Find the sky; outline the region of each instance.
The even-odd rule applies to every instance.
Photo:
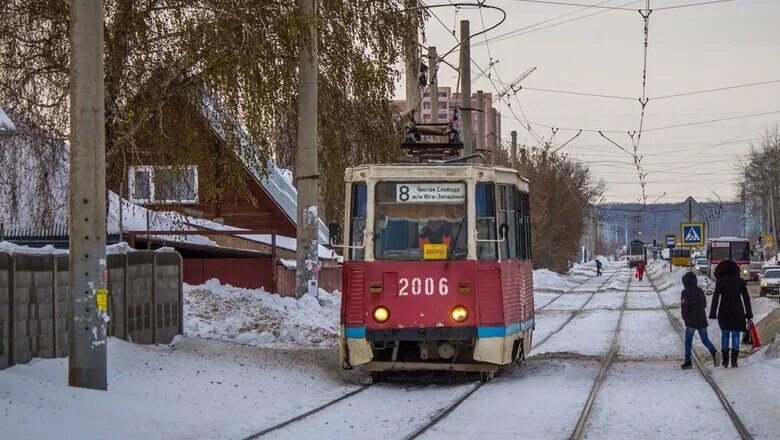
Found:
[[[737,161],[764,132],[780,120],[780,0],[738,0],[666,10],[660,8],[702,2],[707,0],[650,0],[647,58],[646,108],[639,153],[646,178],[646,203],[682,201],[690,195],[702,201],[719,196],[723,201],[737,199]],[[637,10],[645,6],[645,0],[549,0],[584,5],[625,6],[633,10],[611,10],[513,0],[486,0],[486,4],[506,10],[506,22],[486,34],[472,39],[471,59],[491,76],[475,79],[471,91],[497,92],[531,66],[538,68],[520,84],[524,87],[614,96],[610,98],[521,90],[495,105],[502,114],[502,137],[508,146],[511,130],[517,130],[519,144],[536,145],[540,139],[558,147],[578,133],[579,129],[585,130],[560,151],[586,163],[597,178],[604,179],[606,202],[637,202],[643,195],[632,156],[598,135],[599,130],[623,148],[633,150],[628,132],[637,130],[640,122],[644,49],[644,20]],[[432,16],[426,23],[424,44],[436,46],[440,55],[458,43],[451,33],[461,19],[470,19],[472,34],[499,23],[502,13],[488,9],[443,7],[431,9],[441,21]],[[668,95],[767,81],[774,83],[721,91],[661,99]],[[451,67],[440,66],[439,85],[456,87],[457,73]],[[494,42],[489,39],[525,27],[525,31]],[[450,0],[424,0],[427,5],[448,4]],[[445,59],[457,66],[458,50]],[[673,126],[728,118],[733,119],[668,128]],[[480,72],[472,64],[472,81]],[[403,86],[397,88],[397,98],[403,98]],[[550,126],[559,128],[554,137]],[[525,126],[529,123],[533,134]]]

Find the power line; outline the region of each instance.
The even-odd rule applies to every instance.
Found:
[[[634,11],[633,9],[617,6],[602,6],[602,4],[593,4],[595,5],[564,2],[555,1],[539,0],[511,0],[517,2],[532,3],[554,5],[583,7],[585,9],[589,9],[593,8],[598,9],[615,10],[619,10]]]
[[[663,10],[669,10],[689,7],[707,5],[719,3],[730,2],[737,0],[712,0],[708,1],[695,3],[684,4],[658,8],[654,9],[658,11]]]
[[[580,92],[559,90],[539,88],[534,88],[530,87],[520,86],[518,91],[525,90],[553,93],[562,94],[584,96],[605,98],[623,100],[628,100],[632,101],[636,100],[636,98],[624,96],[610,95],[594,93]]]
[[[552,23],[546,26],[538,27],[537,26],[543,23],[582,11],[589,8],[586,7],[581,10],[576,11],[556,17],[553,19],[549,19],[530,26],[524,27],[493,38],[491,41],[496,42],[538,31],[547,29],[579,20],[610,11],[608,10],[601,10],[588,14],[576,17],[556,23]],[[641,2],[643,0],[635,0],[621,5],[620,7],[627,6]]]
[[[652,131],[656,131],[668,129],[685,127],[710,123],[732,120],[748,118],[767,115],[780,113],[780,110],[776,110],[774,111],[764,112],[726,118],[715,119],[703,121],[699,121],[688,123],[645,129],[646,132]]]
[[[668,95],[658,97],[654,97],[653,100],[657,100],[700,94],[721,91],[763,85],[776,83],[780,83],[780,80],[771,80],[767,81],[759,82],[730,86],[727,86],[718,88],[703,90],[684,92]]]

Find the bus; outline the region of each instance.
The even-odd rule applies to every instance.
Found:
[[[676,248],[670,250],[669,254],[669,258],[673,266],[689,267],[691,263],[691,250],[687,248]]]
[[[747,280],[749,277],[749,270],[751,250],[748,238],[726,237],[717,238],[709,239],[707,245],[707,253],[709,260],[709,268],[708,273],[711,278],[714,278],[714,270],[720,262],[730,259],[739,264],[741,277]]]

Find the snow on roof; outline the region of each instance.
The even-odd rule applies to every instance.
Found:
[[[134,231],[159,230],[184,231],[195,231],[199,228],[215,231],[231,231],[240,232],[246,230],[203,219],[191,217],[172,211],[155,211],[133,204],[110,191],[107,224],[109,234],[119,232],[120,200],[122,209],[122,228],[123,232]],[[154,235],[158,238],[163,238],[167,241],[220,247],[217,243],[207,238],[209,235]],[[295,252],[297,247],[295,238],[277,235],[276,240],[276,246],[289,251]],[[271,235],[238,234],[234,236],[266,245],[272,244]],[[336,259],[339,257],[332,251],[319,244],[318,256],[324,259]]]
[[[12,134],[16,129],[13,123],[0,106],[0,135],[7,134]]]
[[[297,191],[292,182],[291,172],[280,168],[274,163],[269,160],[266,165],[268,172],[264,177],[255,165],[260,163],[260,158],[253,154],[253,150],[249,147],[253,142],[244,125],[237,121],[221,109],[215,96],[208,91],[204,91],[201,110],[214,132],[223,140],[227,138],[226,128],[220,123],[220,117],[228,116],[236,122],[235,133],[239,141],[244,148],[240,148],[235,152],[247,169],[285,213],[293,224],[297,224]],[[329,238],[328,227],[319,219],[318,226],[318,238],[321,243],[328,243]]]

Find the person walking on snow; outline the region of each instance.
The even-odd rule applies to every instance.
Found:
[[[715,268],[716,282],[715,290],[713,295],[709,318],[718,320],[722,338],[722,366],[729,367],[729,339],[731,343],[730,359],[732,367],[736,368],[739,354],[740,333],[747,331],[746,321],[752,322],[753,314],[749,295],[744,281],[740,276],[740,268],[733,260],[724,260]]]
[[[597,276],[601,276],[602,263],[601,262],[599,259],[596,259],[595,262],[597,272]]]
[[[684,287],[681,294],[681,312],[683,320],[685,324],[685,360],[681,367],[683,369],[688,369],[692,368],[691,355],[692,357],[692,345],[694,337],[697,332],[704,346],[709,350],[712,357],[714,366],[718,366],[717,351],[715,347],[708,337],[707,329],[708,325],[706,311],[706,298],[704,292],[697,284],[697,276],[692,272],[687,272],[682,279]]]
[[[645,270],[645,265],[644,261],[639,261],[636,268],[636,276],[640,282],[641,281],[642,281]]]

